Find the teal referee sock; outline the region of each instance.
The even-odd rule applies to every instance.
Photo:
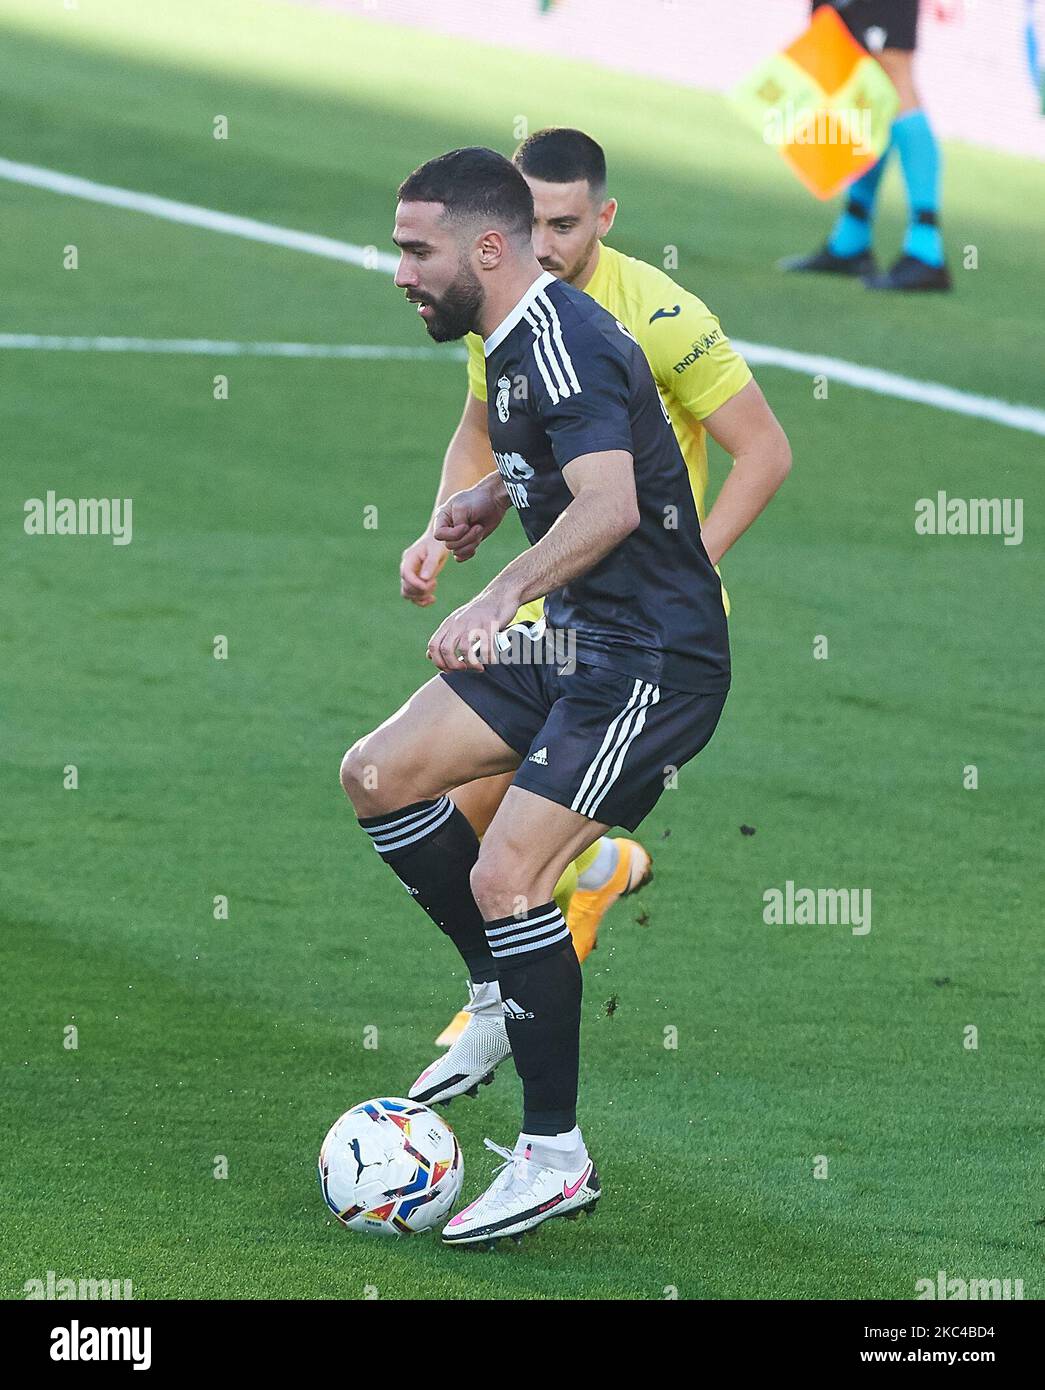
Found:
[[[910,219],[903,247],[905,253],[937,268],[944,263],[943,240],[937,223],[939,210],[940,158],[939,147],[924,111],[917,108],[894,121],[892,138],[898,152],[907,189],[910,212]]]

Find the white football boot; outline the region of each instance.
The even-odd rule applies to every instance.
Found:
[[[494,981],[477,984],[469,983],[469,1002],[465,1009],[470,1016],[467,1025],[447,1051],[421,1073],[409,1091],[409,1099],[426,1104],[445,1103],[462,1094],[477,1095],[479,1085],[491,1083],[496,1068],[511,1055],[498,983]]]
[[[443,1229],[442,1240],[449,1245],[490,1245],[505,1236],[520,1239],[523,1233],[553,1217],[577,1218],[583,1211],[593,1212],[601,1194],[601,1186],[593,1163],[581,1140],[573,1155],[562,1155],[569,1168],[545,1166],[554,1156],[547,1150],[541,1157],[535,1155],[532,1144],[520,1139],[512,1152],[486,1139],[485,1146],[505,1158],[486,1192],[454,1216]]]

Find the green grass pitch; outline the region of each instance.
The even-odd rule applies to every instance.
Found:
[[[657,865],[649,892],[613,912],[585,972],[581,1119],[607,1193],[595,1220],[547,1225],[520,1247],[487,1256],[442,1250],[435,1240],[366,1241],[328,1221],[313,1171],[320,1139],[338,1113],[368,1096],[403,1094],[464,991],[456,955],[393,882],[355,826],[336,779],[341,752],[429,675],[423,647],[436,622],[513,554],[522,534],[506,524],[476,561],[443,577],[438,609],[418,612],[398,599],[397,557],[421,527],[465,385],[460,362],[303,361],[4,351],[2,686],[3,1193],[0,1293],[18,1299],[29,1278],[128,1277],[143,1298],[472,1298],[912,1298],[918,1277],[1017,1277],[1039,1298],[1043,1208],[1034,1099],[1040,1087],[1040,776],[1042,439],[1030,434],[833,384],[822,401],[806,376],[771,368],[757,374],[792,439],[796,467],[783,492],[723,565],[733,602],[734,689],[715,740],[642,828]],[[1045,171],[1028,162],[953,146],[946,151],[945,224],[959,286],[951,298],[872,299],[850,284],[794,283],[772,270],[776,256],[813,245],[827,219],[719,98],[569,63],[501,53],[295,7],[102,0],[74,11],[1,0],[6,157],[388,250],[396,182],[424,158],[463,143],[512,150],[515,119],[586,126],[606,145],[621,206],[613,244],[655,262],[677,245],[679,279],[706,298],[735,337],[848,359],[1014,401],[1041,404],[1045,247],[1018,219],[1045,198]],[[423,345],[423,331],[386,275],[0,182],[6,268],[1,332]],[[134,498],[134,542],[24,535],[23,503],[47,493]],[[915,500],[948,495],[1024,498],[1026,540],[916,536]],[[762,894],[786,882],[873,890],[873,930],[763,924]],[[465,1196],[481,1191],[495,1163],[481,1139],[514,1140],[519,1086],[511,1071],[448,1113],[466,1152]],[[887,256],[902,234],[902,189],[891,171],[879,239]],[[215,114],[229,117],[229,140],[211,138]],[[213,399],[214,374],[229,376],[229,399]],[[228,895],[229,920],[213,919],[214,895]]]

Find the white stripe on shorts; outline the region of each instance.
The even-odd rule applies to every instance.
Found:
[[[648,708],[659,700],[660,694],[658,686],[636,679],[631,695],[626,705],[611,721],[598,753],[587,770],[570,808],[594,819],[593,812],[618,778],[627,750],[643,726]]]

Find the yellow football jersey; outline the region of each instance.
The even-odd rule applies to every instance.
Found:
[[[704,522],[708,473],[706,433],[701,421],[738,393],[752,378],[748,366],[730,344],[716,317],[700,299],[678,285],[663,271],[602,244],[595,273],[584,289],[630,331],[645,352],[676,435],[687,468],[700,522]],[[486,401],[485,362],[482,339],[472,333],[467,337],[469,388],[478,399]]]

